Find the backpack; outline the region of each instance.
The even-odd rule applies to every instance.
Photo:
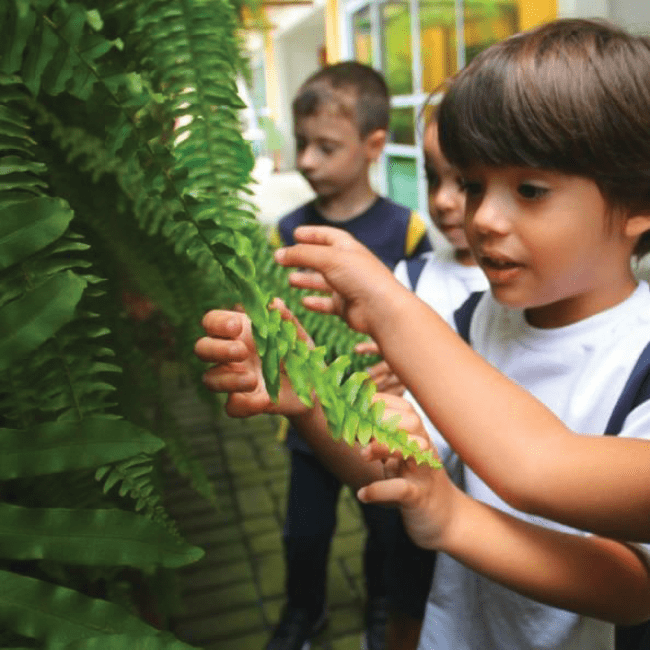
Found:
[[[650,342],[639,357],[616,403],[605,429],[605,435],[619,435],[625,419],[634,408],[650,398]],[[640,624],[629,626],[615,625],[615,650],[650,650],[650,620]],[[484,292],[476,292],[471,294],[467,300],[454,314],[454,320],[458,334],[469,344],[469,332],[472,316],[476,307]]]

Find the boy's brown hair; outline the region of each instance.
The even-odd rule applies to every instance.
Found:
[[[615,214],[649,213],[650,209],[650,39],[634,36],[606,22],[566,18],[514,36],[485,50],[455,77],[439,108],[438,119],[441,147],[445,157],[462,169],[474,164],[533,167],[586,177],[594,180]],[[635,252],[642,255],[650,249],[650,238],[646,232]]]
[[[317,114],[325,106],[332,105],[349,117],[356,126],[362,138],[377,130],[388,130],[390,104],[388,88],[382,75],[371,67],[355,61],[347,61],[327,66],[310,76],[302,85],[292,104],[294,118],[307,117]]]

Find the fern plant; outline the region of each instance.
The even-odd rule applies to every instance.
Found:
[[[60,648],[182,648],[184,644],[144,623],[125,608],[107,600],[108,591],[87,585],[110,584],[125,565],[150,574],[155,566],[176,567],[199,558],[201,551],[185,544],[162,507],[153,479],[155,454],[164,442],[127,420],[120,394],[120,320],[114,307],[126,274],[140,290],[154,297],[178,333],[177,354],[188,358],[204,310],[242,302],[250,316],[269,391],[277,396],[281,363],[304,402],[318,396],[335,436],[364,442],[372,435],[428,463],[433,459],[408,441],[395,422],[382,422],[382,404],[369,405],[375,386],[344,355],[359,338],[339,320],[306,314],[300,304],[300,293],[286,288],[286,272],[272,263],[272,255],[246,195],[253,158],[240,133],[235,77],[243,65],[237,40],[235,11],[228,0],[1,0],[0,7],[0,413],[0,510],[0,622],[9,631],[6,643]],[[273,295],[281,295],[305,323],[319,345],[311,351],[268,305]]]

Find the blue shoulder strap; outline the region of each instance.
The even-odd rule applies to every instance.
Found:
[[[408,276],[412,291],[416,291],[417,284],[422,271],[426,263],[426,258],[422,256],[418,256],[406,260],[407,270]]]
[[[605,430],[605,435],[618,435],[622,429],[626,417],[634,408],[650,398],[650,342],[644,349],[638,359],[613,410]],[[615,629],[615,650],[650,650],[650,620],[640,624],[629,626],[617,625]]]
[[[457,333],[462,337],[465,342],[469,343],[469,335],[471,320],[476,307],[484,292],[473,292],[467,299],[454,313],[454,320]]]
[[[634,408],[650,398],[650,342],[642,352],[637,361],[613,410],[605,430],[605,435],[619,435],[626,417]]]

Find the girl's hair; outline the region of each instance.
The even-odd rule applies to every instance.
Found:
[[[439,133],[442,151],[446,158],[462,169],[474,164],[534,167],[587,177],[594,180],[614,212],[622,211],[628,214],[650,211],[650,39],[633,35],[605,22],[565,18],[516,35],[485,50],[455,77],[438,110]]]

